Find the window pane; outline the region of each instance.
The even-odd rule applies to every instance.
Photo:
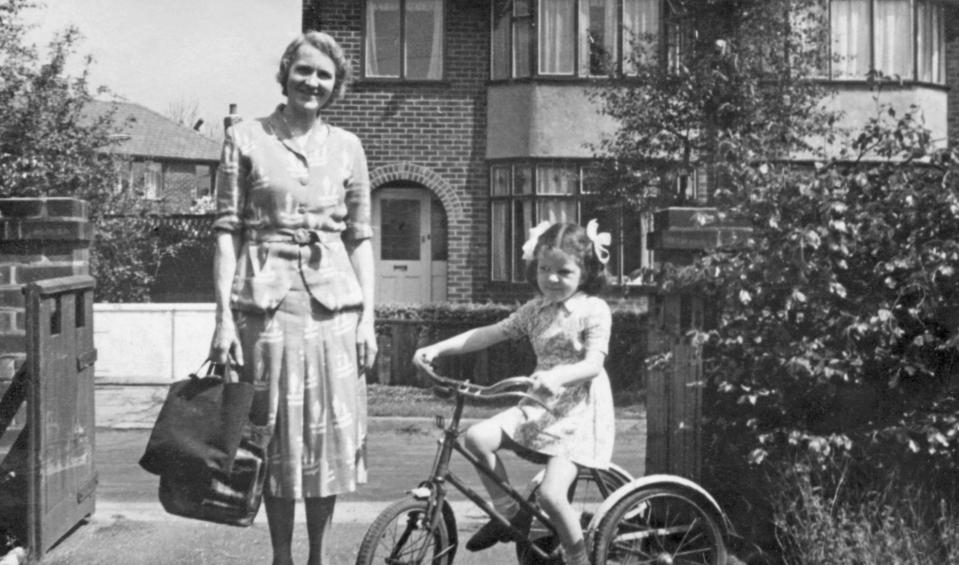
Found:
[[[811,76],[818,77],[829,77],[829,14],[828,10],[829,0],[811,0],[803,10],[796,10],[790,13],[789,23],[795,33],[795,45],[789,55],[791,65],[802,65],[802,70]]]
[[[887,76],[900,78],[904,80],[912,80],[914,75],[913,70],[913,35],[912,6],[910,0],[875,0],[874,8],[875,42],[875,68]]]
[[[491,79],[504,79],[510,77],[510,60],[509,43],[511,24],[511,8],[509,2],[502,0],[493,3],[491,47],[492,51],[491,72]]]
[[[497,196],[510,194],[510,166],[497,166],[492,168],[491,173],[491,195]]]
[[[531,75],[531,68],[532,14],[529,0],[513,0],[513,77],[526,77]]]
[[[373,77],[399,77],[401,48],[400,33],[400,0],[367,0],[366,60],[366,75]]]
[[[929,2],[920,2],[917,7],[918,11],[918,35],[917,39],[918,59],[918,81],[944,84],[945,80],[945,64],[944,21],[943,6],[937,3]]]
[[[541,0],[540,4],[539,25],[539,74],[570,74],[574,73],[575,19],[575,0]]]
[[[553,167],[537,167],[537,194],[577,194],[578,178],[577,169],[573,168]]]
[[[509,229],[508,214],[509,210],[507,202],[492,202],[491,207],[491,255],[491,280],[504,281],[509,280],[508,268],[509,264],[509,250],[508,241]]]
[[[635,74],[635,63],[648,64],[650,58],[655,56],[655,37],[659,34],[660,14],[660,0],[623,0],[623,47],[624,71],[628,74]]]
[[[514,194],[532,194],[532,168],[529,166],[524,166],[518,165],[515,167],[514,180]]]
[[[513,204],[513,239],[512,243],[513,259],[513,269],[512,280],[517,282],[525,280],[525,263],[522,258],[522,246],[529,235],[529,230],[532,226],[532,208],[529,201],[521,200],[516,200]]]
[[[381,202],[382,210],[381,233],[381,260],[420,261],[420,204],[419,200],[403,199],[388,199],[384,198]]]
[[[415,79],[442,79],[444,31],[442,0],[406,0],[406,43],[405,47],[406,59],[406,78]]]
[[[870,11],[869,0],[832,0],[831,5],[831,27],[833,51],[832,56],[833,78],[850,78],[865,79],[870,67]]]
[[[580,74],[599,75],[606,75],[614,70],[618,55],[616,47],[617,43],[617,0],[582,0],[581,5],[581,12],[580,17],[581,31],[579,35],[580,47]]]
[[[577,201],[566,199],[561,200],[557,199],[541,199],[537,201],[537,222],[547,221],[551,223],[566,222],[577,222]]]

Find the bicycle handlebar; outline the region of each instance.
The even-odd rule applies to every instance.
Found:
[[[538,398],[526,392],[533,385],[533,380],[525,376],[516,376],[507,378],[488,386],[474,384],[467,381],[460,381],[438,375],[430,366],[424,363],[418,365],[434,383],[433,387],[435,392],[447,395],[452,394],[476,401],[488,401],[500,399],[511,399],[520,400],[525,399],[540,405],[549,410],[549,407]],[[522,387],[523,391],[514,390]]]

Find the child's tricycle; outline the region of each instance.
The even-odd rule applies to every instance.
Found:
[[[381,512],[368,530],[359,549],[356,565],[453,564],[458,544],[455,516],[447,499],[447,485],[452,485],[490,517],[508,527],[521,565],[561,565],[563,560],[554,527],[536,502],[535,492],[542,473],[532,480],[527,493],[520,493],[500,480],[499,485],[520,505],[525,520],[511,523],[449,469],[452,452],[457,452],[483,474],[496,479],[495,474],[461,445],[459,424],[466,400],[481,402],[502,399],[538,399],[526,393],[531,381],[525,377],[509,378],[487,387],[454,380],[426,371],[433,382],[434,392],[455,402],[451,420],[446,424],[442,416],[436,416],[436,424],[443,432],[429,477],[410,491],[410,497],[397,501]],[[581,468],[568,493],[580,515],[592,564],[671,564],[726,565],[726,538],[731,531],[728,520],[716,501],[701,487],[692,481],[673,475],[655,475],[634,479],[620,467],[612,465],[607,469]]]

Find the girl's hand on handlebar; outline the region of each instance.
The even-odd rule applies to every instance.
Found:
[[[415,351],[413,358],[413,363],[418,367],[425,370],[432,370],[432,368],[434,361],[438,355],[435,349],[428,346]]]
[[[530,375],[533,390],[539,390],[544,391],[551,395],[555,396],[560,394],[564,386],[558,383],[557,383],[548,370],[541,372],[536,372]]]

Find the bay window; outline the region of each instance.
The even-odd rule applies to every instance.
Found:
[[[589,187],[588,167],[578,165],[517,162],[493,165],[490,170],[490,211],[491,227],[490,276],[493,281],[520,283],[525,281],[525,264],[522,258],[522,246],[528,237],[530,228],[541,222],[572,222],[584,225],[591,219],[598,219],[600,231],[611,232],[610,261],[607,268],[614,282],[624,282],[640,267],[649,266],[649,254],[645,249],[645,233],[649,227],[648,218],[602,202]]]
[[[439,80],[443,77],[445,32],[444,27],[444,0],[367,0],[365,16],[365,56],[364,74],[366,78],[383,78],[407,80]]]
[[[661,0],[496,0],[492,3],[491,74],[494,80],[535,76],[563,77],[607,76],[621,70],[629,74],[635,45],[643,45],[649,57],[650,40],[659,35]]]
[[[944,7],[940,2],[933,0],[831,0],[829,14],[831,37],[830,77],[834,79],[865,79],[872,69],[888,77],[897,77],[902,80],[945,84],[944,49]]]

